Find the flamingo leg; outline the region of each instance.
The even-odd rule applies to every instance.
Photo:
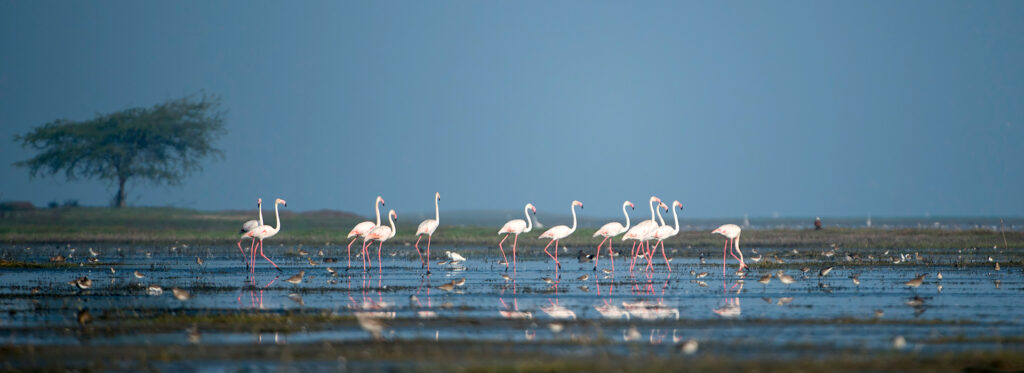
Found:
[[[429,265],[430,259],[430,246],[431,244],[432,234],[428,234],[428,244],[426,254],[426,261],[425,259],[427,270],[427,274],[430,274],[430,263]]]
[[[354,238],[348,243],[347,248],[348,265],[346,270],[348,270],[351,266],[351,246],[358,238],[358,236]]]
[[[725,276],[726,272],[725,266],[726,268],[727,250],[729,246],[730,240],[728,237],[724,247],[723,248],[723,267],[722,265],[723,271],[723,277]]]
[[[610,239],[608,243],[608,247],[609,257],[612,264],[612,269],[614,272],[615,267],[614,262],[614,257],[613,253],[612,244],[613,239]]]
[[[241,248],[240,244],[242,240],[241,238],[240,238],[237,244],[238,247],[240,251],[243,255],[243,261],[245,261],[245,253],[244,249]]]
[[[279,267],[263,253],[263,244],[261,239],[260,241],[260,254],[262,257],[273,265],[276,270],[277,268],[280,272],[281,271]]]
[[[509,234],[506,233],[505,237],[499,242],[499,248],[503,256],[503,260],[505,261],[506,267],[506,272],[508,268],[507,257],[503,249],[502,245],[509,235]]]
[[[560,263],[558,259],[559,249],[559,241],[557,240],[555,240],[555,253],[556,269],[560,269]]]
[[[555,240],[551,240],[545,247],[543,251],[544,251],[545,254],[550,255],[548,256],[554,260],[555,260],[557,266],[558,261],[556,257],[549,252],[548,249],[552,244],[556,242]],[[557,244],[556,246],[556,254],[557,252]]]
[[[610,237],[605,237],[598,246],[597,249],[595,257],[594,272],[597,268],[600,255],[600,249],[603,244],[607,241],[608,241]]]
[[[631,252],[631,259],[630,272],[632,272],[634,267],[635,261],[637,254],[637,241],[634,241],[633,244]]]
[[[513,268],[514,274],[517,270],[516,265],[516,252],[517,244],[518,234],[515,234],[513,246]]]
[[[739,245],[738,241],[739,237],[733,240],[734,244],[733,249],[736,252],[731,255],[740,262],[740,268],[738,269],[742,270],[747,267],[743,259],[743,257],[742,253],[739,249]],[[739,257],[737,258],[735,253],[739,253]]]
[[[255,255],[256,251],[259,246],[257,244],[256,246],[256,242],[255,238],[253,243],[255,246],[251,249],[250,254],[250,272],[254,277],[255,265]],[[262,244],[262,242],[259,243]]]
[[[421,267],[426,264],[423,260],[423,257],[418,247],[418,243],[421,241],[422,235],[418,235],[416,243],[414,245],[418,255],[421,262]]]
[[[378,263],[379,273],[382,273],[382,267],[381,252],[383,241],[380,241],[378,248]]]
[[[661,250],[664,259],[669,272],[672,272],[671,268],[670,263],[665,252],[665,247],[663,242],[664,241],[660,242]]]
[[[645,241],[647,248],[647,256],[648,264],[647,268],[653,271],[653,258],[654,250],[652,250],[649,244],[648,240],[646,243]]]
[[[367,241],[364,239],[361,250],[360,250],[363,261],[364,271],[365,273],[367,270],[367,263],[369,259],[366,254],[367,252],[366,248],[367,246]],[[370,262],[371,267],[372,266],[372,262]]]

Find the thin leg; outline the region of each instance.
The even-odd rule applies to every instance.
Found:
[[[555,269],[560,269],[560,263],[558,259],[559,249],[559,244],[558,240],[555,240],[555,259],[557,268]]]
[[[740,265],[739,269],[742,270],[747,267],[743,259],[742,253],[739,249],[739,245],[738,240],[739,242],[739,237],[738,237],[734,240],[733,251],[736,252],[731,255],[740,262]],[[738,252],[739,256],[737,259],[736,254]]]
[[[380,241],[378,248],[378,263],[379,273],[382,273],[382,265],[381,252],[383,241]]]
[[[419,235],[418,234],[416,243],[414,245],[421,262],[421,266],[422,268],[424,264],[425,266],[422,255],[418,247],[418,243],[419,243],[422,237],[422,235]]]
[[[672,272],[670,263],[665,252],[665,249],[663,241],[661,243],[660,241],[661,250],[664,259],[669,272]]]
[[[556,261],[556,265],[557,264],[557,260],[554,255],[553,255],[549,252],[548,251],[548,247],[550,247],[553,243],[557,242],[555,240],[551,240],[545,247],[544,250],[543,250],[545,254],[549,255],[549,257]],[[556,247],[556,253],[557,251],[557,245]]]
[[[263,244],[261,239],[260,246],[260,255],[266,260],[271,263],[274,267],[280,271],[281,271],[279,267],[263,253]]]
[[[614,255],[613,251],[612,244],[613,239],[610,239],[608,243],[608,247],[609,257],[611,261],[612,265],[612,270],[614,271],[615,270],[614,259]]]
[[[357,236],[350,241],[347,246],[347,250],[348,264],[347,269],[351,267],[351,246],[359,237]]]
[[[513,246],[513,270],[515,275],[516,269],[517,271],[516,264],[516,254],[517,244],[518,234],[515,234]]]
[[[430,263],[429,265],[430,259],[430,247],[432,236],[432,234],[428,234],[428,243],[426,255],[426,261],[425,259],[427,270],[427,274],[430,274]]]
[[[723,267],[722,265],[723,273],[723,277],[724,277],[726,273],[726,268],[725,270],[726,264],[727,254],[726,254],[730,241],[728,238],[726,243],[724,247],[723,248]]]
[[[505,261],[506,267],[506,272],[508,268],[507,258],[503,249],[502,245],[509,235],[510,234],[506,234],[504,238],[499,242],[499,248],[503,256],[503,260]]]
[[[597,268],[600,255],[600,248],[605,242],[609,240],[609,237],[605,237],[598,246],[596,251],[594,269],[595,272]]]
[[[637,241],[634,241],[633,244],[631,252],[631,261],[630,272],[632,272],[634,267],[635,261],[637,254]]]
[[[646,242],[647,251],[648,269],[653,271],[653,258],[654,250],[652,250],[649,244],[649,241]]]

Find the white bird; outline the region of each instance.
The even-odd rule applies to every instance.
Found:
[[[422,263],[426,266],[428,275],[430,272],[429,268],[430,248],[430,244],[432,236],[439,224],[439,204],[440,196],[439,192],[435,192],[435,219],[427,219],[420,223],[417,229],[416,236],[417,234],[417,240],[414,246],[416,249]],[[428,235],[428,244],[426,254],[426,261],[422,256],[418,247],[422,235]]]
[[[541,239],[550,239],[550,242],[545,247],[543,251],[556,261],[556,272],[561,267],[557,257],[558,251],[558,241],[570,235],[576,230],[577,224],[577,218],[575,208],[577,206],[583,208],[583,203],[579,201],[574,200],[571,205],[571,209],[573,220],[572,227],[561,225],[554,226],[543,233],[538,237]],[[555,255],[550,254],[547,249],[553,242],[555,245]]]
[[[719,227],[712,232],[712,234],[719,234],[724,236],[728,239],[723,249],[723,275],[725,274],[726,258],[726,252],[728,252],[730,241],[733,243],[733,249],[732,256],[740,262],[740,266],[739,270],[742,270],[747,267],[743,260],[742,253],[739,248],[739,240],[741,233],[741,228],[734,224],[726,224]],[[739,257],[735,256],[738,252]]]
[[[628,205],[632,210],[636,206],[631,202],[627,200],[622,204],[622,210],[626,220],[626,225],[624,226],[618,222],[611,222],[604,225],[594,233],[593,237],[603,236],[604,238],[598,246],[595,258],[595,263],[594,270],[596,271],[600,255],[600,247],[606,242],[608,242],[608,250],[610,259],[612,262],[612,267],[614,270],[614,258],[612,244],[612,239],[616,236],[624,233],[630,229],[630,218],[626,208]]]
[[[383,199],[381,196],[377,196],[374,206],[376,218],[376,222],[364,221],[359,223],[348,233],[347,238],[352,238],[347,247],[348,259],[348,269],[351,265],[351,258],[350,249],[352,244],[359,238],[365,238],[365,234],[381,224],[380,213],[379,207],[385,204]]]
[[[446,251],[446,256],[450,258],[450,259],[453,264],[459,262],[466,261],[466,258],[456,252]]]
[[[678,234],[680,229],[677,213],[677,210],[673,209],[674,225],[674,229],[672,226],[664,225],[654,230],[651,235],[652,239],[657,240],[656,244],[654,248],[656,250],[659,245],[661,246],[661,250],[667,267],[670,273],[671,269],[665,250],[663,241]],[[683,206],[678,200],[673,202],[673,207],[678,207],[679,210],[682,210]],[[653,256],[654,252],[653,250],[649,255]]]
[[[362,255],[364,259],[369,260],[367,248],[374,241],[378,241],[378,262],[379,272],[382,272],[381,253],[382,244],[389,239],[395,236],[396,232],[394,220],[398,218],[397,214],[394,210],[390,210],[388,215],[390,227],[381,225],[375,227],[364,235],[363,242]],[[364,260],[364,272],[366,269],[366,263]]]
[[[524,214],[527,220],[519,219],[514,219],[507,222],[499,229],[498,234],[505,234],[505,237],[498,243],[506,265],[506,272],[508,268],[507,258],[502,246],[503,242],[507,239],[510,234],[514,235],[513,249],[513,270],[516,271],[516,253],[518,234],[525,233],[532,231],[533,223],[530,217],[530,210],[536,215],[536,209],[532,203],[527,203],[524,208]]]
[[[652,231],[658,227],[658,224],[655,220],[655,203],[661,204],[661,199],[655,196],[650,196],[649,205],[651,213],[651,219],[642,221],[638,223],[628,230],[624,235],[622,241],[630,240],[634,240],[633,249],[632,248],[630,272],[633,269],[637,255],[637,244],[639,243],[642,250],[643,244],[643,239]]]
[[[286,201],[282,199],[278,198],[275,201],[275,209],[276,227],[272,227],[268,225],[260,225],[249,232],[244,236],[252,237],[259,240],[257,247],[261,256],[266,260],[271,263],[274,267],[280,271],[279,267],[263,253],[263,240],[275,236],[280,230],[281,224],[278,205],[282,205],[287,206]],[[251,271],[254,272],[255,262],[255,250],[250,252],[252,266]]]
[[[258,220],[250,220],[245,222],[238,234],[242,234],[237,244],[240,251],[243,255],[243,261],[245,261],[248,268],[250,264],[245,257],[246,254],[244,250],[240,245],[242,240],[247,237],[246,234],[252,231],[259,226],[263,225],[262,204],[262,198],[258,198]],[[252,244],[251,242],[250,252],[254,247],[256,240],[255,238],[252,238]]]

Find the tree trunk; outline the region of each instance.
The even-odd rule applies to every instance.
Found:
[[[126,178],[120,176],[119,181],[119,188],[115,200],[115,207],[122,208],[126,206],[126,201],[125,188]]]

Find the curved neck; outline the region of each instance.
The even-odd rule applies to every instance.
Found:
[[[264,225],[264,220],[262,212],[262,202],[258,203],[258,213],[259,225]]]
[[[437,198],[435,198],[435,222],[439,224],[439,199]]]
[[[625,215],[626,221],[626,222],[624,230],[628,230],[630,227],[630,218],[626,208],[628,204],[624,203],[622,207],[623,214]]]
[[[657,211],[657,217],[660,225],[664,227],[665,223],[662,216],[662,213],[660,208],[658,208]]]
[[[673,206],[673,215],[675,222],[674,234],[678,234],[679,230],[680,230],[679,225],[678,217],[677,215],[677,211],[674,205]]]
[[[649,204],[650,205],[651,215],[651,220],[652,222],[655,221],[655,204],[654,206],[655,201],[653,200],[651,200]]]
[[[529,207],[527,206],[525,207],[524,208],[524,212],[528,225],[525,231],[523,232],[530,232],[532,229],[532,220],[529,213]]]
[[[376,199],[378,200],[375,200],[375,204],[376,226],[379,226],[381,223],[380,212],[379,207],[380,203],[380,199]]]
[[[275,230],[278,231],[279,231],[281,227],[281,223],[279,215],[278,206],[279,204],[275,202],[275,211],[276,225]]]
[[[396,230],[394,222],[392,216],[393,218],[393,215],[389,213],[389,223],[391,227],[391,234],[393,237],[396,233]]]
[[[572,214],[573,218],[573,223],[569,233],[571,233],[575,231],[577,226],[577,218],[575,210],[575,205],[574,203],[571,207]]]

